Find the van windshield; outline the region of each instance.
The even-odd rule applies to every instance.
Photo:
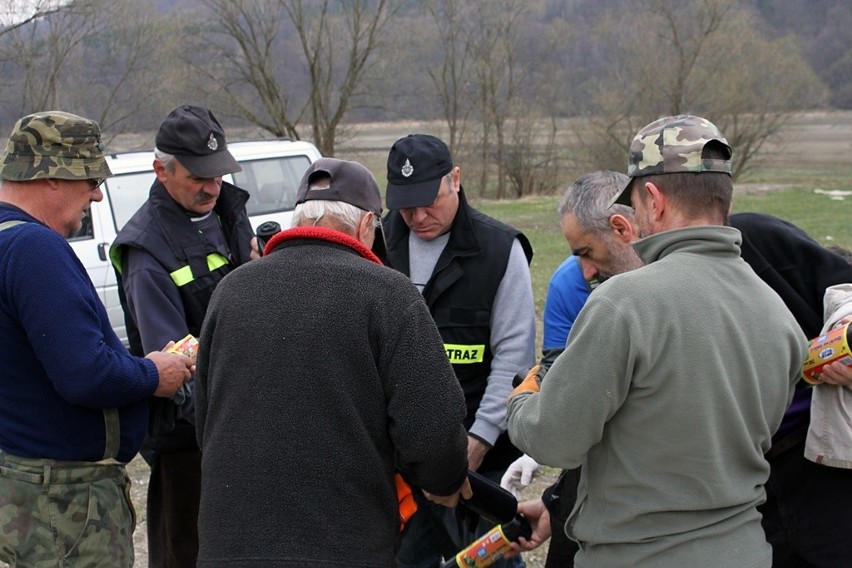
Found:
[[[249,216],[253,216],[270,213],[293,210],[299,183],[304,173],[310,165],[310,159],[306,156],[296,156],[254,160],[241,162],[242,170],[233,174],[234,184],[250,192],[250,198],[246,206]]]

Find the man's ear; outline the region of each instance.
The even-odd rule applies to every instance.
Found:
[[[667,203],[667,199],[664,193],[652,182],[647,182],[643,184],[643,190],[650,199],[654,220],[659,221],[664,215]]]
[[[452,191],[458,192],[460,185],[460,167],[455,165],[451,171],[453,183]]]
[[[358,227],[358,240],[363,243],[367,242],[368,235],[374,234],[374,213],[369,212],[361,216]]]
[[[610,215],[609,224],[615,238],[625,243],[631,243],[638,238],[634,229],[632,222],[623,215],[619,214]]]
[[[166,169],[161,162],[157,158],[153,162],[153,168],[156,176],[158,180],[162,183],[164,183],[166,179]]]

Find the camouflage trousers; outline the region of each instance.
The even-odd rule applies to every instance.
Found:
[[[31,568],[61,567],[68,568],[121,568],[133,566],[134,556],[132,535],[135,528],[135,514],[129,494],[130,481],[122,464],[95,464],[88,462],[69,462],[15,457],[0,451],[0,561],[9,563],[12,567]]]

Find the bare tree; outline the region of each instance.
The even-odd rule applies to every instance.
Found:
[[[164,79],[168,74],[163,46],[171,45],[170,38],[178,36],[176,28],[166,17],[155,14],[149,5],[143,3],[113,2],[106,0],[76,0],[1,37],[0,42],[9,55],[3,65],[6,74],[7,114],[18,116],[39,110],[60,109],[92,117],[100,123],[108,140],[121,130],[131,125],[138,114],[152,106],[167,89]]]
[[[281,0],[283,6],[295,28],[306,63],[310,84],[310,104],[311,124],[314,142],[322,154],[328,156],[334,156],[336,139],[343,120],[357,97],[363,92],[363,80],[371,59],[379,48],[382,31],[398,11],[400,4],[393,0],[352,0],[333,2],[323,0],[316,12],[306,9],[307,5],[316,7],[317,2],[306,2],[302,0]]]
[[[277,136],[300,138],[300,125],[307,116],[314,142],[323,155],[332,156],[346,116],[361,95],[365,93],[365,77],[371,62],[380,46],[381,33],[399,8],[398,0],[327,0],[306,2],[302,0],[203,0],[216,16],[218,28],[225,40],[216,47],[216,56],[226,62],[212,77],[235,115]],[[284,65],[288,46],[292,54],[293,45],[285,44],[289,33],[295,40],[295,50],[301,52],[302,67],[296,81],[293,72],[285,78]]]
[[[825,88],[806,64],[797,45],[789,38],[770,40],[763,36],[752,12],[745,10],[734,0],[648,0],[634,5],[630,14],[603,20],[597,29],[599,41],[617,46],[616,55],[600,77],[589,110],[594,142],[600,152],[597,166],[612,167],[612,155],[626,156],[631,134],[643,125],[659,116],[689,112],[707,117],[718,125],[734,148],[734,176],[738,177],[747,171],[756,153],[767,139],[773,136],[791,112],[825,100]]]
[[[5,0],[0,8],[0,36],[26,26],[39,19],[64,9],[68,9],[67,6],[56,0],[37,0],[33,1],[23,0]]]
[[[213,88],[212,95],[221,99],[223,108],[231,109],[229,113],[278,137],[300,138],[297,127],[305,110],[305,103],[293,103],[282,70],[282,50],[279,36],[285,15],[279,3],[260,0],[202,0],[212,11],[216,20],[216,29],[223,37],[224,41],[212,46],[214,53],[210,59],[223,62],[214,67],[201,67],[200,71],[209,79],[206,83]]]
[[[467,28],[472,20],[472,10],[476,8],[464,0],[431,0],[423,4],[435,22],[437,35],[440,40],[439,50],[443,53],[438,68],[429,68],[427,71],[437,94],[443,118],[447,124],[449,133],[447,142],[452,156],[457,156],[463,141],[468,119],[473,106],[470,94],[472,83],[471,76],[471,31]]]
[[[68,97],[74,107],[87,109],[87,115],[97,119],[109,139],[123,130],[137,126],[136,119],[141,114],[162,116],[162,106],[172,107],[176,82],[174,74],[179,47],[173,39],[180,36],[182,23],[176,15],[157,15],[149,4],[141,2],[113,2],[109,0],[93,0],[95,11],[95,30],[87,41],[75,53],[73,69],[76,81],[83,83],[84,87],[72,90]]]
[[[480,147],[482,164],[488,164],[492,158],[496,164],[496,197],[500,199],[506,197],[507,180],[506,169],[507,137],[506,124],[518,95],[520,82],[527,76],[526,70],[517,66],[516,55],[518,51],[521,27],[529,5],[526,0],[501,0],[497,1],[477,0],[476,17],[472,31],[473,74],[478,93],[481,116],[482,137]],[[480,193],[486,189],[489,174],[488,169],[483,168],[480,180]]]
[[[17,102],[9,101],[18,115],[46,109],[57,108],[64,105],[63,72],[70,57],[94,33],[95,10],[93,1],[77,1],[42,18],[37,18],[2,37],[4,50],[7,54],[7,62],[11,67],[10,75],[17,88],[13,89],[19,98]]]

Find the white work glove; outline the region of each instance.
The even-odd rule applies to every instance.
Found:
[[[533,477],[540,469],[540,465],[532,458],[526,455],[523,455],[512,463],[508,468],[501,479],[501,487],[511,492],[517,499],[521,499],[521,491],[530,484]]]

